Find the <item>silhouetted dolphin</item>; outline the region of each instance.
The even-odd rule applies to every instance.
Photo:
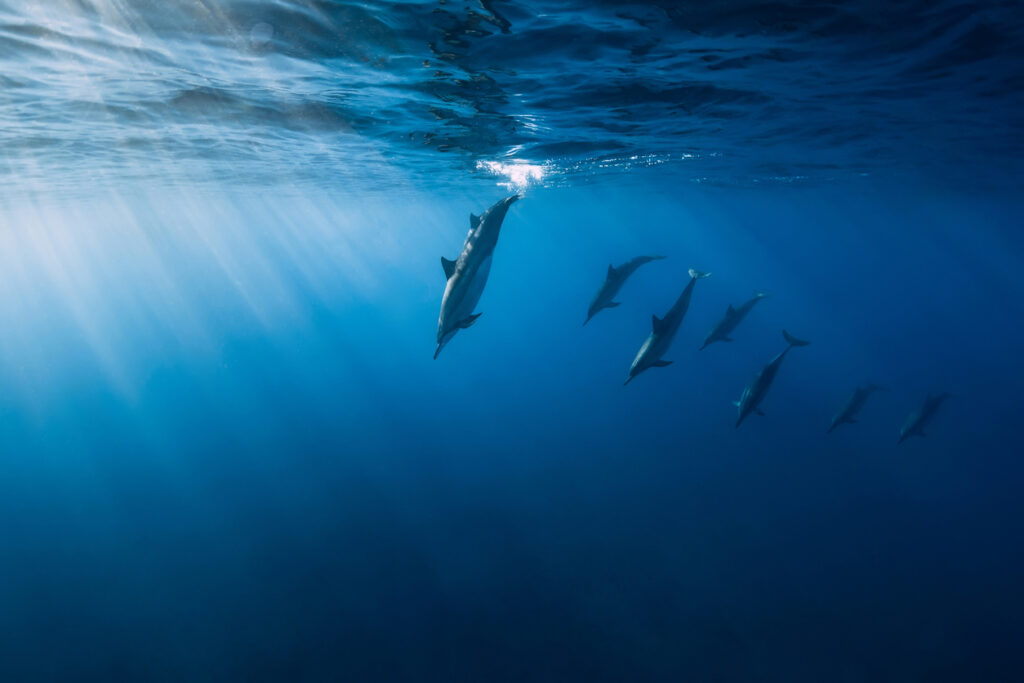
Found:
[[[613,308],[619,306],[619,302],[612,301],[627,279],[641,266],[651,261],[664,259],[664,256],[639,256],[628,261],[617,268],[612,265],[608,266],[606,278],[591,302],[584,325],[597,313],[604,308]]]
[[[758,407],[766,395],[771,386],[784,358],[791,348],[798,346],[807,346],[810,342],[797,339],[791,336],[787,331],[783,330],[783,334],[788,346],[758,372],[750,383],[744,390],[739,400],[734,403],[738,410],[738,418],[734,427],[739,426],[750,413],[756,412],[760,415],[764,414]]]
[[[628,383],[639,374],[650,367],[662,367],[670,365],[672,361],[661,360],[661,356],[668,350],[675,335],[688,309],[696,280],[708,277],[711,273],[703,273],[690,268],[689,273],[691,279],[682,293],[663,319],[659,319],[656,315],[652,315],[652,332],[642,346],[632,364],[629,371],[629,375],[624,384]]]
[[[855,417],[864,406],[870,394],[883,388],[877,385],[870,384],[862,387],[858,386],[842,409],[834,416],[830,425],[827,431],[828,434],[841,424],[846,423],[856,423]]]
[[[928,395],[919,409],[910,415],[901,429],[899,438],[897,444],[900,444],[910,436],[926,436],[923,430],[926,425],[932,420],[941,404],[951,395],[947,393],[943,393],[936,396]]]
[[[442,257],[441,261],[447,280],[440,311],[437,335],[437,348],[434,355],[435,360],[441,350],[457,331],[473,324],[480,314],[472,312],[481,296],[490,271],[493,253],[504,218],[510,205],[522,196],[517,194],[498,201],[480,216],[470,215],[470,228],[458,259],[454,261]]]
[[[768,295],[757,291],[754,297],[737,308],[729,305],[723,317],[714,327],[704,340],[701,350],[710,344],[719,341],[731,342],[732,340],[729,336],[757,303]]]

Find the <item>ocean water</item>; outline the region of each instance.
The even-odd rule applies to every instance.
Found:
[[[1024,9],[1019,2],[460,2],[0,0],[0,681],[485,681],[905,682],[1024,681],[1024,505],[1020,399],[1024,390],[1024,195]],[[458,257],[471,219],[510,194],[522,194],[506,215],[476,320],[433,357],[445,277],[439,257]],[[622,386],[637,350],[689,281],[688,268],[705,272],[665,361]],[[759,370],[786,347],[782,329],[812,343],[789,352],[761,409],[737,427],[733,403]],[[666,256],[638,269],[608,308],[581,325],[608,268],[642,254]],[[699,346],[723,313],[758,291],[769,293],[732,333],[733,342]],[[950,393],[925,432],[897,445],[901,427],[929,394]],[[828,426],[857,385],[880,384],[852,425]]]

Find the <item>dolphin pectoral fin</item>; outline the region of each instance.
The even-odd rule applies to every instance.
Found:
[[[479,318],[482,313],[476,313],[459,322],[456,327],[460,329],[465,329],[469,327]]]
[[[720,341],[729,342],[733,342],[734,340],[730,337],[725,337]]]
[[[727,309],[726,314],[726,316],[731,317],[735,315],[736,311],[734,307],[730,304]]]
[[[615,269],[613,265],[609,264],[606,275],[606,279],[610,279],[614,277],[615,273]]]
[[[442,256],[441,259],[442,265],[447,279],[451,278],[455,271],[456,265],[456,261],[450,260]]]
[[[480,222],[480,217],[476,215],[471,213],[470,216],[470,225],[472,231],[477,228]]]
[[[606,304],[607,309],[608,308],[612,308],[620,306],[620,302],[610,302]]]
[[[765,416],[765,415],[764,411],[760,409],[756,409],[755,411],[757,415],[761,416]]]
[[[657,360],[659,361],[655,361],[652,365],[654,367],[665,367],[670,365],[675,361],[671,361]]]
[[[857,420],[852,418],[849,418],[845,421],[851,424],[855,424],[858,422]]]

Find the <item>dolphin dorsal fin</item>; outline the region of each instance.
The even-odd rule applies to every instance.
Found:
[[[657,315],[652,315],[652,328],[655,333],[659,333],[663,325],[663,321],[656,316]]]
[[[470,224],[471,230],[476,229],[480,222],[480,217],[476,215],[471,213],[470,216]]]
[[[613,265],[609,264],[607,271],[606,278],[611,278],[613,277],[615,273],[615,269]]]
[[[451,278],[455,271],[456,265],[456,261],[450,260],[442,256],[441,259],[442,265],[447,279]]]
[[[736,311],[736,309],[732,306],[734,305],[729,304],[726,313],[727,316],[731,316],[735,315]]]

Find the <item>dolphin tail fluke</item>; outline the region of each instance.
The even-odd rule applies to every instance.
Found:
[[[790,346],[805,346],[810,344],[810,341],[801,340],[794,337],[785,330],[783,330],[783,335],[785,339]]]
[[[918,429],[914,429],[914,430],[906,432],[901,433],[897,445],[902,443],[908,439],[913,436],[924,437],[926,436],[922,430]]]
[[[688,272],[691,278],[696,279],[702,279],[710,276],[712,274],[709,272],[704,272],[698,271],[692,268],[690,268]]]

